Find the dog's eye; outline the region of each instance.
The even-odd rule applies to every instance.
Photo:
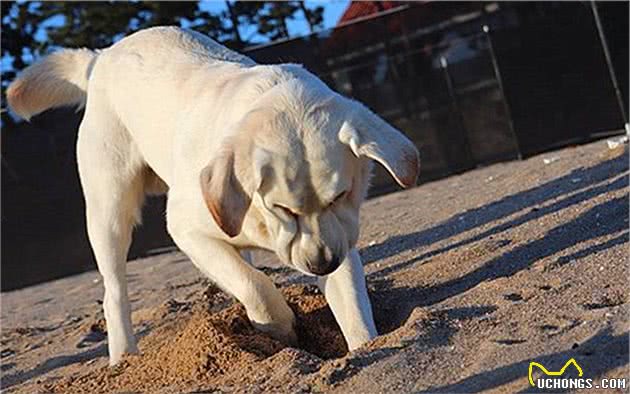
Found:
[[[272,206],[276,209],[281,211],[287,215],[291,216],[292,217],[297,216],[297,214],[287,207],[282,205],[276,204],[275,204]]]

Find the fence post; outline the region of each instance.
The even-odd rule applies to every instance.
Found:
[[[503,82],[495,52],[490,33],[490,29],[488,25],[483,25],[482,29],[485,34],[487,40],[495,77],[497,80],[498,86],[502,97],[510,131],[514,139],[517,150],[517,157],[519,160],[523,159],[519,140],[515,130],[511,110],[504,88]]]
[[[591,1],[591,7],[596,27],[606,62],[608,72],[615,91],[616,97],[625,125],[626,132],[630,134],[630,126],[624,105],[623,100],[614,69],[611,58],[606,38],[603,29],[597,7],[594,1]]]
[[[448,62],[444,56],[440,56],[440,64],[444,72],[444,76],[447,86],[448,93],[451,100],[453,110],[456,114],[459,125],[462,132],[462,140],[464,147],[464,153],[466,156],[466,163],[463,168],[474,168],[477,164],[472,153],[470,141],[468,137],[468,131],[465,125],[463,115],[460,109],[454,88],[453,82],[448,69]],[[456,171],[461,170],[461,168],[457,168]]]

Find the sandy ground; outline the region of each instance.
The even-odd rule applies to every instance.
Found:
[[[275,263],[272,256],[260,255],[258,264],[273,278],[299,316],[300,347],[291,349],[253,330],[245,318],[242,307],[203,278],[183,254],[173,250],[128,264],[134,324],[142,355],[127,358],[118,368],[108,368],[101,306],[102,284],[96,271],[2,294],[1,374],[3,390],[10,393],[59,392],[137,392],[160,393],[199,392],[336,392],[340,393],[415,392],[532,391],[527,376],[529,362],[535,360],[551,370],[558,370],[573,356],[583,369],[584,378],[630,377],[629,363],[628,218],[628,157],[624,147],[611,150],[601,141],[584,146],[559,150],[518,162],[494,165],[366,202],[362,211],[362,235],[359,242],[380,336],[362,349],[348,354],[332,315],[311,280]]]

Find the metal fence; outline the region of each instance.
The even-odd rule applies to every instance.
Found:
[[[494,162],[527,156],[563,145],[584,142],[622,129],[627,120],[624,110],[628,102],[628,3],[597,3],[601,26],[599,31],[591,3],[477,3],[429,2],[406,4],[384,13],[309,36],[248,49],[247,54],[262,63],[299,62],[317,74],[335,90],[362,101],[409,136],[419,147],[423,160],[421,180],[426,181]],[[32,123],[2,129],[2,289],[6,290],[94,268],[93,259],[85,233],[84,207],[77,175],[74,147],[80,114],[60,109],[35,117]],[[130,256],[138,256],[172,243],[164,228],[164,200],[152,200],[145,210],[145,225],[136,234]],[[396,188],[391,180],[378,166],[373,191],[378,194]],[[601,39],[608,40],[608,60]]]
[[[605,15],[605,25],[613,41],[618,73],[612,74],[606,60],[591,3],[431,3],[411,3],[370,18],[318,34],[250,49],[248,54],[262,63],[299,62],[316,73],[337,91],[360,100],[403,131],[420,147],[423,163],[422,180],[428,180],[498,161],[527,156],[560,146],[588,141],[606,134],[618,133],[627,121],[622,108],[627,105],[627,88],[620,98],[616,96],[612,76],[627,84],[627,51],[628,3],[598,4]],[[377,191],[389,190],[394,184],[384,176],[377,178]]]

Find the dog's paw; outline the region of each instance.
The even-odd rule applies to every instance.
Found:
[[[130,339],[125,339],[122,343],[113,341],[111,345],[109,345],[109,366],[115,366],[121,362],[125,354],[138,354],[140,353],[135,340],[132,336]]]
[[[370,332],[366,330],[361,329],[354,332],[350,332],[346,338],[346,342],[349,350],[352,351],[357,349],[373,339],[377,336],[377,332]]]
[[[295,346],[298,342],[294,327],[295,325],[295,317],[292,310],[286,304],[281,308],[275,309],[272,317],[269,313],[248,313],[248,316],[253,326],[257,329],[282,342],[291,346]]]

